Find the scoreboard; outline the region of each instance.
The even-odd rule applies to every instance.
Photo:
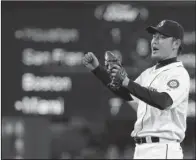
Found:
[[[12,115],[65,115],[69,116],[76,115],[99,119],[109,116],[111,98],[115,98],[115,95],[107,91],[101,83],[82,65],[81,60],[84,54],[89,51],[95,52],[101,63],[103,63],[104,52],[108,50],[120,53],[123,58],[123,64],[128,70],[132,78],[134,78],[152,63],[149,57],[150,53],[150,36],[143,30],[149,25],[156,24],[161,20],[169,17],[181,23],[190,36],[194,31],[194,18],[191,13],[195,8],[190,5],[169,7],[169,12],[164,12],[168,5],[161,5],[153,6],[143,2],[126,2],[122,3],[102,2],[73,2],[55,3],[49,5],[43,2],[20,2],[9,4],[9,2],[2,7],[2,49],[1,53],[2,59],[2,103],[1,107],[3,116]],[[185,53],[194,52],[193,43],[188,42],[185,46]],[[185,18],[190,16],[190,19]],[[157,16],[157,9],[159,11]]]

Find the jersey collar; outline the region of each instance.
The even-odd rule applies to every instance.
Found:
[[[156,64],[155,69],[158,69],[169,64],[176,62],[178,62],[177,59],[177,57],[173,57],[175,58],[172,58],[160,61]]]
[[[173,63],[169,63],[158,68],[157,69],[156,64],[152,69],[152,71],[158,73],[156,72],[160,72],[164,70],[167,70],[174,67],[178,67],[182,66],[183,68],[183,63],[180,61],[173,62],[175,61],[171,62]]]

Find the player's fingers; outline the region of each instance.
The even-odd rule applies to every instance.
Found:
[[[82,63],[85,65],[89,64],[88,63],[86,59],[87,58],[83,58]]]
[[[120,70],[118,69],[112,68],[111,71],[111,73],[116,73]]]
[[[93,57],[95,55],[91,52],[89,52],[86,54],[90,57]]]
[[[87,56],[85,55],[82,59],[83,63],[85,61],[87,61]]]
[[[115,77],[117,73],[114,72],[110,74],[112,75],[110,76]]]
[[[112,67],[112,69],[119,69],[117,70],[121,69],[121,66],[117,64],[114,64]]]
[[[83,58],[83,62],[85,63],[89,63],[92,59],[89,55],[86,54]]]
[[[92,61],[93,58],[92,57],[90,54],[86,54],[85,56],[85,60],[88,62]]]
[[[87,52],[88,55],[91,55],[93,53],[91,52]]]
[[[108,66],[108,70],[112,71],[110,70],[112,70],[112,66],[108,64],[107,68]]]

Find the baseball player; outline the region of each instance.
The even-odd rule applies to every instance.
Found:
[[[184,32],[183,27],[177,22],[170,20],[163,20],[155,27],[151,26],[145,29],[153,36],[151,42],[151,51],[152,49],[151,57],[157,61],[156,65],[143,71],[138,78],[134,81],[128,78],[128,76],[124,68],[118,63],[114,63],[110,62],[110,58],[105,57],[106,61],[105,68],[100,65],[98,60],[92,52],[87,53],[84,57],[83,60],[84,65],[88,68],[113,92],[130,103],[137,103],[137,120],[131,135],[134,139],[136,144],[134,156],[134,159],[183,159],[183,152],[180,144],[183,140],[185,136],[187,111],[188,105],[189,88],[190,84],[190,78],[188,73],[181,62],[176,59],[182,48],[182,43]]]

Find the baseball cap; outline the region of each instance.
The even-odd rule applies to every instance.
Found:
[[[164,20],[160,22],[156,27],[152,26],[147,27],[146,29],[148,32],[149,33],[153,34],[157,32],[161,34],[169,37],[173,37],[177,39],[183,40],[184,36],[184,30],[182,26],[177,22],[172,20]]]

